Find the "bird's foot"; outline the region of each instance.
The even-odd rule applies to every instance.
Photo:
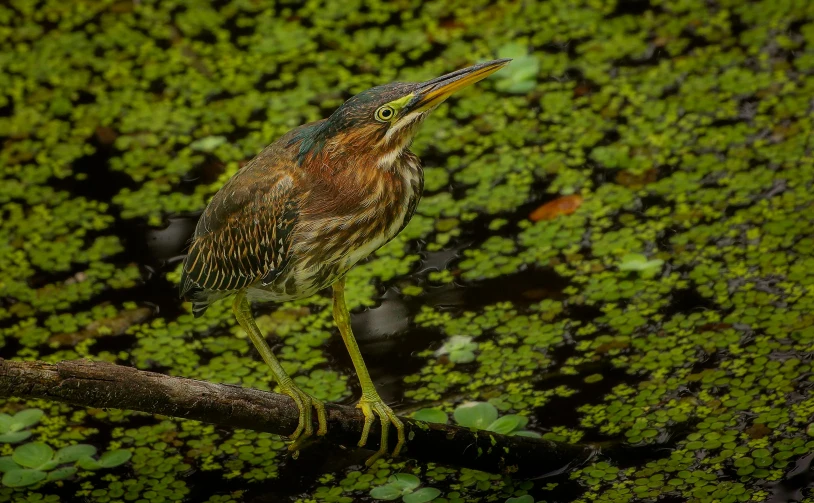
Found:
[[[358,444],[361,447],[366,445],[370,429],[376,416],[378,416],[381,422],[381,440],[379,450],[372,456],[366,460],[366,465],[370,466],[379,458],[386,454],[388,447],[388,439],[389,429],[391,422],[398,432],[398,441],[392,455],[394,457],[398,455],[405,442],[405,438],[404,427],[402,422],[390,407],[385,404],[377,394],[369,398],[363,397],[358,403],[356,407],[362,410],[365,417],[365,421],[361,438]]]
[[[327,431],[326,411],[323,402],[317,399],[303,391],[292,382],[284,384],[280,384],[281,392],[289,396],[294,400],[299,412],[298,424],[295,430],[290,436],[292,442],[287,449],[292,452],[293,458],[297,459],[299,450],[305,441],[313,435],[312,414],[312,406],[317,412],[318,428],[316,434],[319,436],[325,435]]]

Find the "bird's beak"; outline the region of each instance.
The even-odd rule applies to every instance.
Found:
[[[487,77],[509,63],[512,59],[498,59],[467,67],[419,84],[414,92],[414,96],[407,106],[411,112],[428,110],[440,104],[456,91],[473,84]]]

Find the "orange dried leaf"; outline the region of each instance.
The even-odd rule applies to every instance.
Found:
[[[582,196],[574,194],[561,197],[555,200],[549,202],[539,207],[530,214],[529,218],[535,222],[543,220],[551,220],[560,215],[569,215],[573,213],[580,207],[584,200]]]

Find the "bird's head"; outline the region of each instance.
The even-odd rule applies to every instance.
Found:
[[[511,59],[499,59],[464,68],[421,83],[405,83],[399,82],[378,86],[364,91],[350,98],[323,122],[310,141],[301,144],[300,156],[323,152],[362,157],[375,156],[378,166],[387,169],[394,159],[409,146],[419,126],[425,117],[455,92],[483,79],[505,66]]]

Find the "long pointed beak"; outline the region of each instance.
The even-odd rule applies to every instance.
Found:
[[[500,59],[482,63],[458,70],[434,79],[419,84],[414,92],[414,97],[407,106],[412,111],[423,111],[434,107],[440,104],[456,91],[469,86],[489,76],[509,63],[512,59]]]

